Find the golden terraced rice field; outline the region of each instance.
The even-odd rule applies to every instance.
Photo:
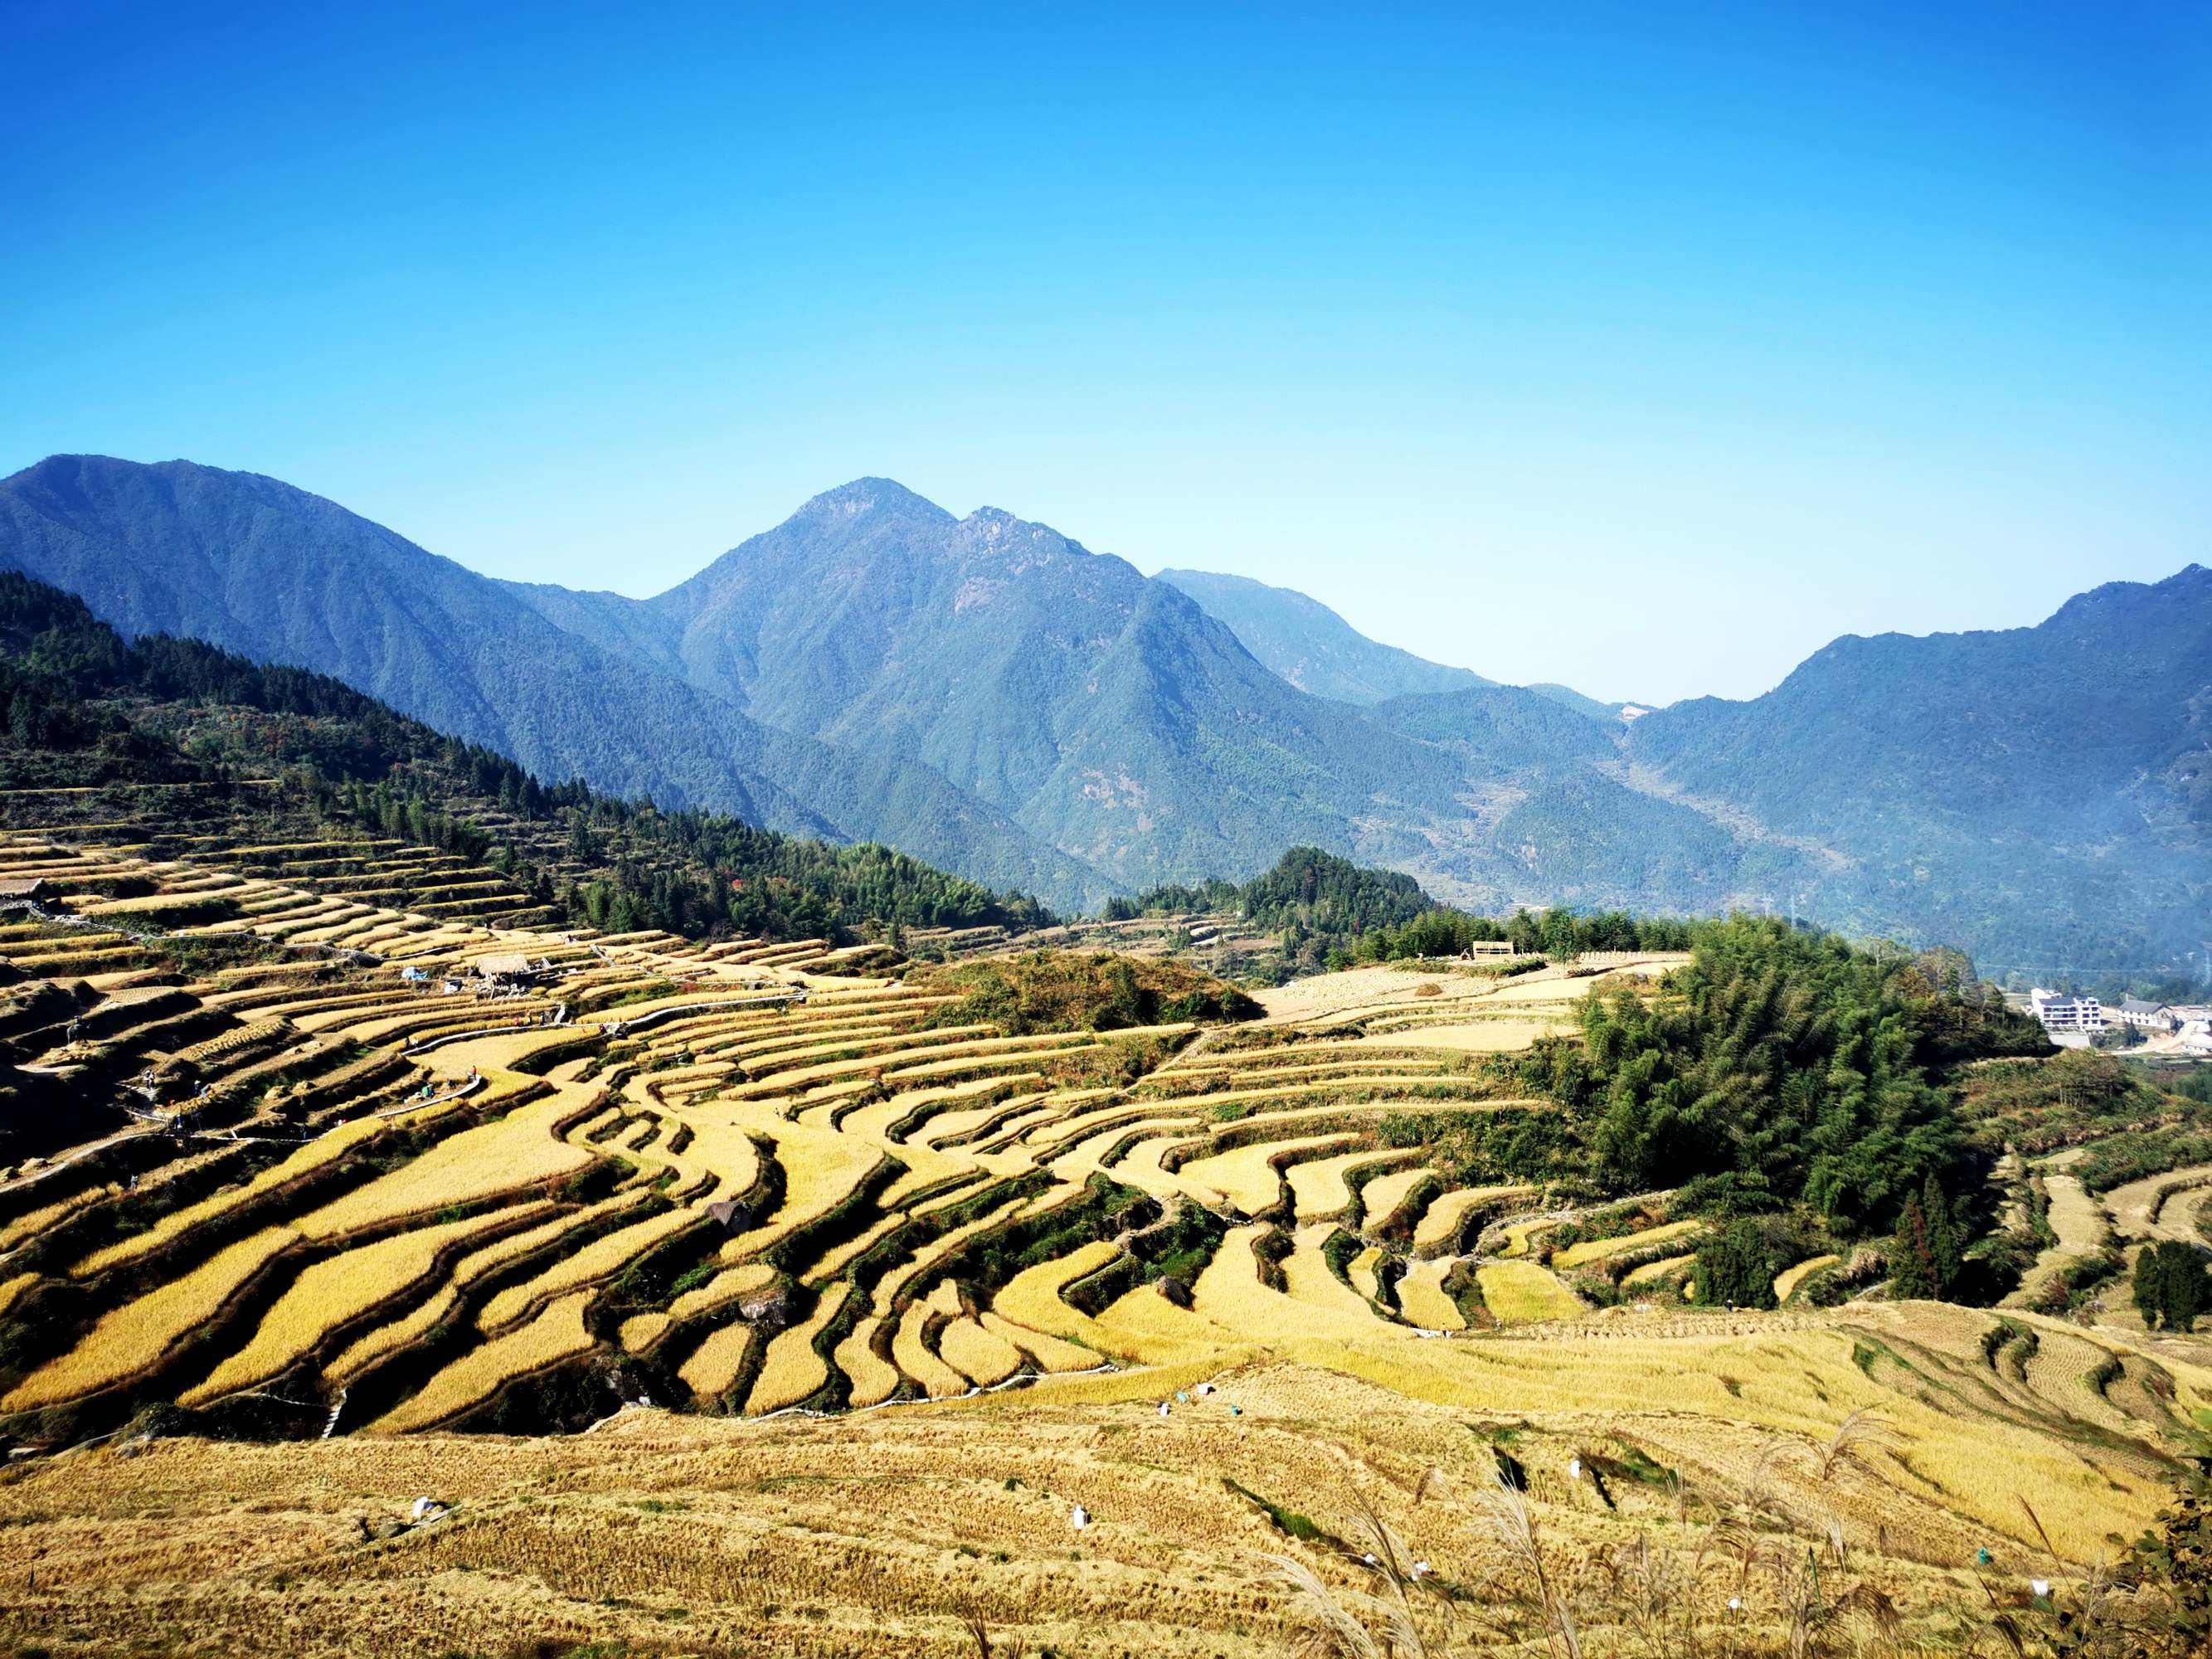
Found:
[[[1804,1529],[1814,1496],[1913,1605],[1982,1546],[2024,1565],[2039,1548],[2017,1499],[2083,1559],[2156,1507],[2175,1424],[2212,1405],[2212,1380],[2181,1349],[2011,1313],[2046,1334],[2015,1373],[1988,1360],[1994,1314],[1913,1304],[1724,1316],[1685,1309],[1674,1291],[1704,1224],[1686,1219],[1547,1253],[1559,1194],[1492,1182],[1382,1127],[1501,1107],[1468,1059],[1559,1027],[1589,982],[1552,970],[1504,982],[1362,969],[1284,988],[1254,1036],[1159,1029],[1133,1081],[1111,1034],[1001,1032],[891,978],[835,975],[825,944],[553,934],[471,907],[483,886],[462,861],[407,876],[405,908],[323,894],[287,869],[343,866],[330,846],[259,854],[240,927],[373,931],[380,965],[255,969],[104,1012],[117,1031],[185,1014],[204,1093],[173,1119],[124,1125],[137,1164],[32,1170],[0,1182],[0,1320],[22,1309],[0,1406],[18,1444],[93,1446],[0,1483],[0,1632],[54,1651],[131,1650],[185,1630],[205,1652],[493,1651],[535,1636],[675,1644],[639,1651],[974,1652],[969,1615],[1062,1653],[1261,1654],[1294,1650],[1297,1609],[1268,1559],[1288,1552],[1348,1595],[1358,1588],[1362,1504],[1466,1583],[1502,1571],[1474,1508],[1417,1492],[1475,1489],[1500,1429],[1535,1476],[1528,1497],[1563,1547],[1607,1560],[1667,1504],[1628,1479],[1607,1510],[1560,1473],[1577,1455],[1679,1472],[1712,1513],[1780,1478],[1799,1507],[1761,1525]],[[82,858],[86,878],[200,884],[220,868],[0,834],[0,854]],[[1814,1493],[1804,1460],[1856,1411],[1881,1415],[1887,1448]],[[2105,1215],[2059,1165],[2041,1171],[2067,1249],[2102,1243]],[[471,960],[544,952],[547,982],[498,997],[471,988]],[[1619,1310],[1587,1307],[1564,1280],[1634,1254]],[[268,1438],[134,1440],[145,1407],[174,1403],[194,1428]],[[427,1492],[457,1504],[451,1521],[379,1538],[374,1522]],[[48,945],[0,933],[0,956],[34,976]],[[1782,1274],[1784,1297],[1826,1260]]]

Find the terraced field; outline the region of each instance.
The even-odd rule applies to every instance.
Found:
[[[2084,1190],[2079,1180],[2067,1170],[2075,1155],[2064,1154],[2045,1161],[2034,1174],[2045,1198],[2048,1223],[2055,1241],[2045,1249],[2020,1286],[2006,1298],[2008,1306],[2030,1306],[2044,1295],[2051,1281],[2067,1270],[2069,1264],[2089,1257],[2105,1245],[2111,1236],[2112,1224],[2101,1206]]]
[[[1458,1182],[1394,1133],[1449,1115],[1510,1109],[1443,1032],[1524,1033],[1563,1024],[1590,976],[1462,977],[1432,996],[1368,970],[1299,989],[1292,1010],[1246,1028],[1017,1033],[957,1014],[950,995],[854,974],[830,946],[553,931],[492,872],[398,842],[333,840],[224,848],[185,826],[164,845],[0,832],[0,875],[45,881],[41,906],[0,929],[18,1050],[77,1103],[88,1150],[28,1163],[0,1185],[8,1302],[30,1330],[0,1378],[7,1426],[37,1441],[103,1433],[156,1400],[280,1431],[578,1426],[628,1401],[750,1413],[933,1398],[1103,1365],[1468,1329],[1580,1305],[1540,1264],[1523,1262],[1510,1310],[1492,1316],[1469,1261],[1475,1233],[1539,1199],[1534,1189]],[[204,939],[225,949],[203,972],[171,966]],[[1364,1289],[1344,1269],[1363,1246],[1372,1254]]]
[[[1451,1047],[1393,1036],[1435,1016],[1464,1025],[1500,986],[1478,979],[1370,1031],[1339,1010],[1243,1029],[1008,1033],[899,980],[853,975],[829,946],[551,931],[490,872],[398,843],[363,842],[153,846],[0,833],[0,875],[44,880],[41,906],[0,929],[18,1050],[84,1114],[84,1149],[27,1163],[0,1185],[9,1302],[35,1334],[15,1346],[0,1402],[15,1432],[46,1441],[106,1432],[155,1400],[283,1432],[579,1425],[629,1400],[750,1413],[933,1398],[1170,1352],[1193,1359],[1312,1334],[1394,1342],[1419,1328],[1468,1327],[1443,1285],[1476,1225],[1533,1192],[1455,1184],[1383,1132],[1437,1115],[1506,1109]],[[1364,1236],[1393,1281],[1419,1255],[1414,1307],[1352,1287],[1334,1240]],[[1514,983],[1508,1025],[1558,1018],[1588,982],[1555,978],[1539,997]],[[1039,1303],[1024,1286],[1073,1261],[1085,1269]],[[203,972],[173,970],[204,939],[227,947]]]
[[[1352,1492],[1387,1510],[1504,1431],[1554,1524],[1598,1546],[1615,1522],[1556,1474],[1576,1455],[1683,1471],[1715,1504],[1765,1480],[1773,1442],[1815,1448],[1854,1410],[1883,1413],[1896,1443],[1820,1500],[1907,1581],[1989,1547],[2024,1565],[2040,1547],[2016,1498],[2079,1559],[2155,1507],[2169,1443],[2212,1398],[2212,1376],[2170,1348],[2048,1321],[1911,1305],[1730,1316],[1685,1311],[1678,1295],[1705,1225],[1650,1194],[1604,1218],[1453,1167],[1429,1129],[1541,1106],[1501,1092],[1479,1056],[1568,1024],[1576,999],[1637,963],[1504,978],[1361,970],[1293,986],[1251,1024],[1016,1031],[820,943],[555,931],[489,873],[381,842],[213,848],[3,831],[0,873],[48,882],[40,909],[0,922],[0,1032],[77,1115],[64,1146],[0,1178],[0,1431],[24,1450],[140,1443],[149,1406],[181,1406],[191,1429],[294,1438],[301,1481],[351,1444],[362,1493],[465,1495],[465,1522],[379,1540],[332,1496],[283,1489],[308,1536],[392,1591],[326,1612],[327,1646],[251,1621],[250,1583],[324,1583],[275,1530],[248,1523],[229,1553],[185,1555],[100,1605],[104,1631],[148,1629],[197,1595],[238,1652],[385,1644],[400,1619],[464,1651],[513,1626],[496,1583],[556,1580],[578,1603],[538,1604],[550,1629],[619,1633],[681,1606],[712,1627],[776,1631],[779,1651],[839,1651],[839,1632],[899,1631],[902,1651],[967,1651],[950,1587],[1058,1651],[1274,1652],[1294,1631],[1288,1594],[1254,1564],[1294,1544],[1341,1579],[1359,1552],[1278,1533],[1256,1492],[1352,1539]],[[0,1627],[45,1646],[125,1580],[94,1536],[54,1537],[38,1518],[43,1468],[0,1493],[1,1560],[66,1562],[79,1600],[0,1593]],[[241,1447],[158,1443],[135,1461],[149,1478],[279,1499]],[[539,1507],[483,1431],[580,1431],[548,1455],[577,1480]],[[1488,1550],[1473,1522],[1407,1512],[1399,1520],[1474,1574]],[[1072,1504],[1099,1518],[1073,1546],[1099,1572],[1054,1576],[1055,1603],[1035,1602],[1036,1563],[1069,1548]],[[680,1500],[702,1451],[747,1448],[743,1479]],[[839,1584],[773,1565],[804,1534],[851,1570]],[[1350,1462],[1285,1452],[1291,1421],[1352,1449]],[[777,1498],[776,1471],[805,1465],[815,1486]],[[2127,1194],[2147,1219],[2184,1199]]]
[[[1656,1316],[1616,1320],[1547,1340],[1503,1336],[1342,1346],[1323,1364],[1263,1357],[1042,1381],[1029,1388],[845,1417],[715,1419],[632,1408],[593,1434],[544,1439],[426,1433],[269,1447],[179,1438],[40,1464],[0,1489],[0,1630],[54,1653],[162,1651],[183,1632],[204,1652],[330,1658],[365,1652],[501,1653],[520,1635],[551,1652],[975,1655],[979,1626],[994,1650],[1255,1659],[1301,1650],[1315,1604],[1276,1565],[1285,1558],[1347,1607],[1375,1587],[1368,1511],[1451,1597],[1413,1604],[1437,1633],[1447,1606],[1474,1651],[1544,1650],[1522,1595],[1522,1573],[1481,1498],[1509,1455],[1547,1563],[1573,1583],[1579,1652],[1636,1655],[1644,1581],[1605,1568],[1666,1549],[1667,1607],[1717,1652],[1786,1652],[1796,1578],[1767,1563],[1745,1572],[1726,1542],[1753,1535],[1784,1559],[1790,1534],[1835,1528],[1849,1554],[1818,1563],[1829,1594],[1879,1584],[1902,1652],[1942,1651],[1977,1577],[2024,1619],[2031,1577],[2067,1583],[2014,1501],[2026,1489],[2062,1552],[2087,1551],[2105,1526],[2132,1526],[2157,1499],[2162,1471],[2141,1440],[2157,1386],[2198,1399],[2211,1379],[2022,1315],[2051,1361],[1984,1358],[1990,1315],[1915,1304],[1760,1323]],[[541,1354],[575,1340],[576,1324],[556,1305],[520,1340]],[[1823,1458],[1854,1411],[1885,1426],[1849,1458]],[[2118,1370],[2104,1406],[2069,1376],[2103,1357]],[[943,1344],[984,1371],[1005,1362],[960,1337]],[[452,1509],[412,1524],[423,1495]]]

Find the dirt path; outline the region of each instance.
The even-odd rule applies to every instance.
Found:
[[[0,1182],[0,1193],[10,1192],[37,1184],[61,1170],[96,1154],[115,1145],[157,1132],[141,1124],[132,1124],[100,1139],[83,1145],[52,1159],[36,1170]]]

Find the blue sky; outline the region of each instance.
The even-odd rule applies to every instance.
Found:
[[[0,262],[0,472],[59,449],[198,460],[282,476],[493,574],[651,592],[848,477],[891,475],[958,512],[997,504],[1139,564],[1228,569],[1306,589],[1376,636],[1505,679],[1559,678],[1605,696],[1752,695],[1836,633],[2021,624],[2098,580],[2156,578],[2208,556],[2212,15],[2193,6],[1855,6],[1107,9],[380,7],[319,19],[317,9],[15,0],[0,87],[11,234]]]

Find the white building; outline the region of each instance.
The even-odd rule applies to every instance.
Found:
[[[2157,1004],[2130,997],[2124,1000],[2112,1012],[2122,1023],[2142,1030],[2163,1033],[2176,1030],[2180,1022],[2175,1018],[2175,1010],[2166,1005]]]
[[[2036,987],[2030,994],[2030,1012],[2042,1024],[2047,1034],[2056,1038],[2063,1034],[2091,1037],[2105,1030],[2106,1020],[2102,1007],[2096,998],[2071,996]]]

